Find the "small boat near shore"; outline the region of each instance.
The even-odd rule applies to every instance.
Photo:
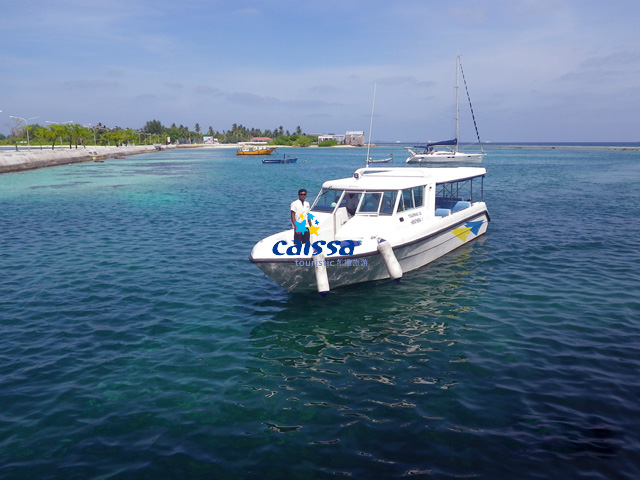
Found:
[[[367,165],[372,164],[385,163],[389,163],[393,161],[393,154],[390,154],[390,156],[386,158],[380,159],[374,159],[370,157],[367,158]]]
[[[267,164],[285,164],[296,163],[297,161],[297,157],[287,158],[286,155],[283,155],[283,158],[279,159],[273,158],[272,160],[271,158],[262,160],[262,163]]]
[[[290,291],[317,291],[325,296],[333,288],[353,284],[390,278],[399,279],[405,273],[421,267],[485,234],[490,220],[488,211],[483,199],[483,186],[486,169],[477,167],[409,168],[380,168],[369,167],[356,170],[352,177],[326,181],[312,204],[307,218],[296,223],[296,231],[303,232],[309,229],[311,241],[304,244],[294,240],[294,230],[290,229],[268,236],[254,245],[249,260],[281,286]]]
[[[271,147],[251,145],[245,145],[236,151],[236,155],[271,155],[275,149],[275,147]]]

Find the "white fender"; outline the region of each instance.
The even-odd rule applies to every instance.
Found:
[[[392,279],[397,280],[401,278],[403,274],[402,269],[397,259],[389,242],[383,239],[379,239],[377,249],[381,255],[385,263],[390,276]]]
[[[323,296],[325,296],[329,293],[330,289],[327,272],[325,258],[324,254],[320,253],[314,257],[314,265],[317,287],[318,292]]]

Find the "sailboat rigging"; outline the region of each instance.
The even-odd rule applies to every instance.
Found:
[[[374,91],[372,103],[372,108],[370,121],[369,136],[367,144],[366,164],[368,165],[371,163],[387,163],[393,160],[393,154],[389,154],[391,156],[383,159],[372,159],[370,156],[370,148],[372,140],[372,129],[375,103],[377,84],[376,82],[374,85]]]
[[[457,56],[456,63],[455,128],[455,137],[450,140],[431,142],[411,148],[407,147],[407,149],[411,155],[407,158],[406,163],[442,163],[463,162],[480,163],[486,154],[482,149],[481,143],[466,81],[459,56]],[[460,74],[461,72],[471,113],[476,133],[480,147],[480,152],[472,153],[462,152],[458,150],[459,129],[459,86]],[[433,148],[440,146],[447,146],[452,148],[442,149]],[[412,149],[423,149],[420,152]]]

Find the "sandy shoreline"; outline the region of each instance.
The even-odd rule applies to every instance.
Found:
[[[0,174],[4,173],[27,170],[74,163],[93,161],[100,162],[110,158],[117,158],[132,155],[179,148],[218,149],[238,149],[238,144],[217,144],[213,145],[193,144],[191,145],[163,145],[123,146],[119,147],[111,146],[91,146],[72,148],[59,147],[54,149],[46,146],[32,146],[30,150],[23,146],[17,151],[13,149],[0,149]],[[276,148],[287,148],[284,146]]]
[[[99,162],[109,158],[116,158],[130,155],[153,152],[159,149],[151,144],[145,146],[124,146],[120,147],[110,146],[96,146],[72,148],[58,148],[53,150],[49,148],[31,147],[31,151],[23,148],[18,151],[12,150],[0,150],[0,173],[19,171],[80,162],[93,161]]]
[[[22,146],[18,152],[12,149],[0,149],[0,173],[6,173],[88,161],[95,161],[99,162],[109,158],[114,158],[169,149],[184,148],[211,149],[239,149],[239,144],[216,144],[212,145],[202,144],[192,144],[190,145],[168,145],[156,146],[152,145],[140,146],[91,146],[72,148],[59,147],[53,150],[49,147],[32,146],[30,150]],[[282,145],[274,148],[289,148],[291,147]]]

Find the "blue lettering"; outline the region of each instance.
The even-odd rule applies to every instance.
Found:
[[[334,254],[338,251],[336,247],[336,246],[341,244],[340,243],[339,241],[330,241],[327,246],[329,250],[329,253],[326,255],[329,256]]]
[[[321,240],[314,242],[313,245],[314,250],[313,255],[317,255],[321,253],[322,252],[322,248],[321,245],[325,245],[327,241]]]
[[[279,252],[278,250],[278,246],[281,244],[285,245],[288,243],[285,241],[279,241],[275,243],[272,250],[275,255],[279,255],[280,256],[285,254]]]
[[[355,246],[355,242],[351,240],[347,240],[342,242],[342,244],[347,243],[347,245],[342,245],[339,252],[340,255],[353,255],[354,248]]]
[[[323,252],[323,246],[326,245],[328,252],[325,256],[330,256],[336,254],[348,256],[354,253],[355,246],[362,244],[351,240],[335,241],[327,242],[323,240],[319,240],[313,243],[309,242],[303,243],[295,239],[292,245],[289,246],[283,254],[279,249],[280,245],[286,246],[289,242],[282,240],[275,243],[272,249],[273,254],[278,256],[287,255],[292,256],[309,255],[310,250],[313,249],[312,255],[315,256]]]
[[[286,254],[292,256],[300,255],[300,253],[302,248],[302,244],[299,240],[294,240],[293,245],[288,248],[287,247]]]

